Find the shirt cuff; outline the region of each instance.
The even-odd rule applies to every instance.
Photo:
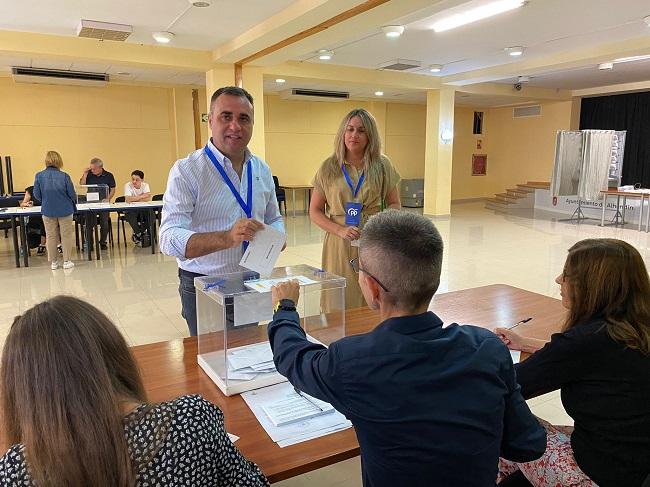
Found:
[[[169,232],[168,238],[162,239],[161,237],[161,248],[164,253],[168,255],[173,256],[181,260],[187,260],[186,255],[186,251],[187,243],[189,240],[196,232],[187,229],[175,228]]]

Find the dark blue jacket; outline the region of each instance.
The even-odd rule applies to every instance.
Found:
[[[76,198],[76,194],[70,176],[66,173],[54,167],[46,167],[46,169],[36,174],[35,178],[33,198],[41,201],[41,214],[48,217],[65,217],[73,214],[75,210]]]
[[[277,369],[295,386],[313,396],[329,402],[353,423],[361,449],[363,484],[367,487],[478,487],[495,486],[499,456],[520,462],[538,459],[546,449],[546,434],[530,411],[519,391],[509,351],[493,333],[477,327],[452,325],[443,329],[441,320],[432,312],[387,320],[367,334],[347,337],[333,343],[327,348],[307,341],[296,312],[279,310],[267,329]]]

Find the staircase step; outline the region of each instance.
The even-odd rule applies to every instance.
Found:
[[[486,202],[487,202],[506,207],[510,205],[514,204],[514,202],[496,198],[486,198]]]
[[[550,189],[550,182],[544,181],[527,181],[527,184],[532,186],[541,187],[545,189]]]
[[[515,196],[510,195],[506,193],[499,193],[495,195],[497,200],[502,200],[508,202],[517,203],[515,202],[519,199]]]
[[[514,188],[508,188],[506,191],[509,193],[520,195],[522,197],[524,197],[529,193],[520,189]]]

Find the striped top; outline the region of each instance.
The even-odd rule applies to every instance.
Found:
[[[160,232],[160,247],[163,253],[176,257],[179,267],[187,271],[208,275],[222,274],[239,270],[238,264],[243,254],[242,246],[219,251],[200,257],[189,259],[185,257],[186,245],[192,234],[229,230],[238,219],[246,218],[246,214],[240,206],[222,177],[202,149],[193,152],[186,158],[178,160],[170,171],[164,198],[164,204]],[[275,194],[275,188],[270,168],[265,162],[254,156],[247,150],[241,181],[228,158],[223,155],[210,141],[207,145],[223,168],[244,201],[247,197],[247,171],[252,170],[253,192],[253,218],[284,232],[284,225]]]

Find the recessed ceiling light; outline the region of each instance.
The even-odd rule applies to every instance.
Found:
[[[433,64],[429,67],[429,71],[433,73],[440,73],[443,67],[441,64]]]
[[[398,25],[391,25],[387,26],[384,26],[381,28],[384,33],[386,37],[392,38],[396,38],[401,36],[403,34],[404,30],[404,26]]]
[[[164,44],[170,43],[173,39],[174,38],[174,34],[170,32],[153,32],[152,36],[156,42]]]
[[[277,83],[285,83],[286,81],[287,80],[280,78],[278,78],[274,81]]]
[[[530,77],[528,76],[519,76],[518,79],[518,83],[526,83],[530,81]]]
[[[384,92],[382,91],[377,91],[373,94],[375,94],[375,96],[383,96],[384,94]]]
[[[195,7],[202,8],[209,7],[211,4],[212,0],[188,0],[188,1],[191,5]]]
[[[607,63],[602,63],[598,65],[598,69],[602,71],[605,70],[612,70],[613,68],[613,63],[611,62],[605,62]]]
[[[510,46],[512,47],[507,47],[503,50],[508,54],[513,57],[517,57],[522,55],[525,49],[523,46]]]
[[[319,59],[322,60],[329,60],[333,57],[334,53],[331,51],[324,49],[322,49],[318,51]]]
[[[434,32],[441,32],[474,22],[512,10],[522,6],[526,2],[523,0],[498,0],[479,7],[449,16],[440,20],[433,25]]]

